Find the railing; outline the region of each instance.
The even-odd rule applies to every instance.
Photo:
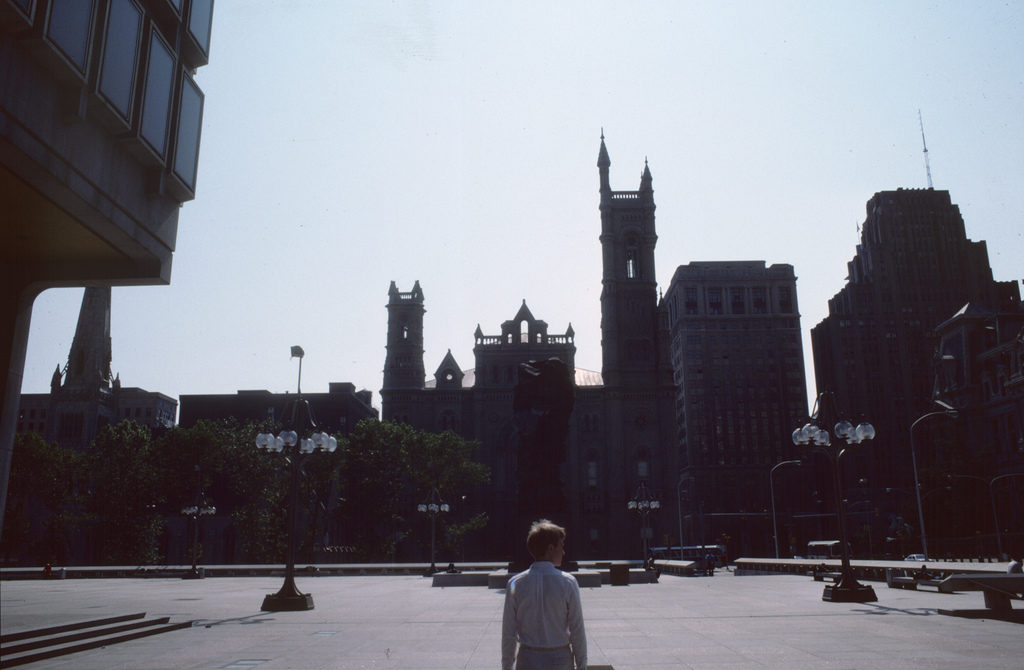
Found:
[[[613,191],[611,194],[611,198],[616,200],[623,199],[639,199],[639,193],[634,191]]]

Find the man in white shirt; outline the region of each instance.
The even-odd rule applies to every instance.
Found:
[[[558,569],[564,556],[565,529],[543,518],[533,523],[527,538],[527,547],[535,561],[529,569],[512,577],[506,589],[502,633],[502,670],[585,670],[587,662],[586,639],[578,584],[573,576]]]

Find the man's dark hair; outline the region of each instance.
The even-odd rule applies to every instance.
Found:
[[[564,539],[566,535],[565,529],[546,519],[541,519],[534,522],[531,526],[527,539],[527,548],[532,557],[536,560],[541,560],[545,556],[548,546],[552,546],[557,545],[559,541]]]

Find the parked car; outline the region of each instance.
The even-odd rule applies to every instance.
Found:
[[[903,560],[906,561],[919,562],[927,560],[924,554],[920,553],[911,554],[906,556]]]

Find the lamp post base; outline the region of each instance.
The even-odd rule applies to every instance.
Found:
[[[261,611],[304,611],[314,609],[314,602],[311,594],[282,595],[279,593],[266,596],[261,607]]]
[[[872,586],[859,584],[855,581],[851,584],[845,584],[841,583],[833,585],[825,586],[822,596],[822,601],[835,602],[856,602],[861,603],[878,601]]]
[[[266,596],[261,607],[261,611],[303,611],[315,609],[312,595],[299,592],[291,578],[286,578],[285,582],[280,591]]]

